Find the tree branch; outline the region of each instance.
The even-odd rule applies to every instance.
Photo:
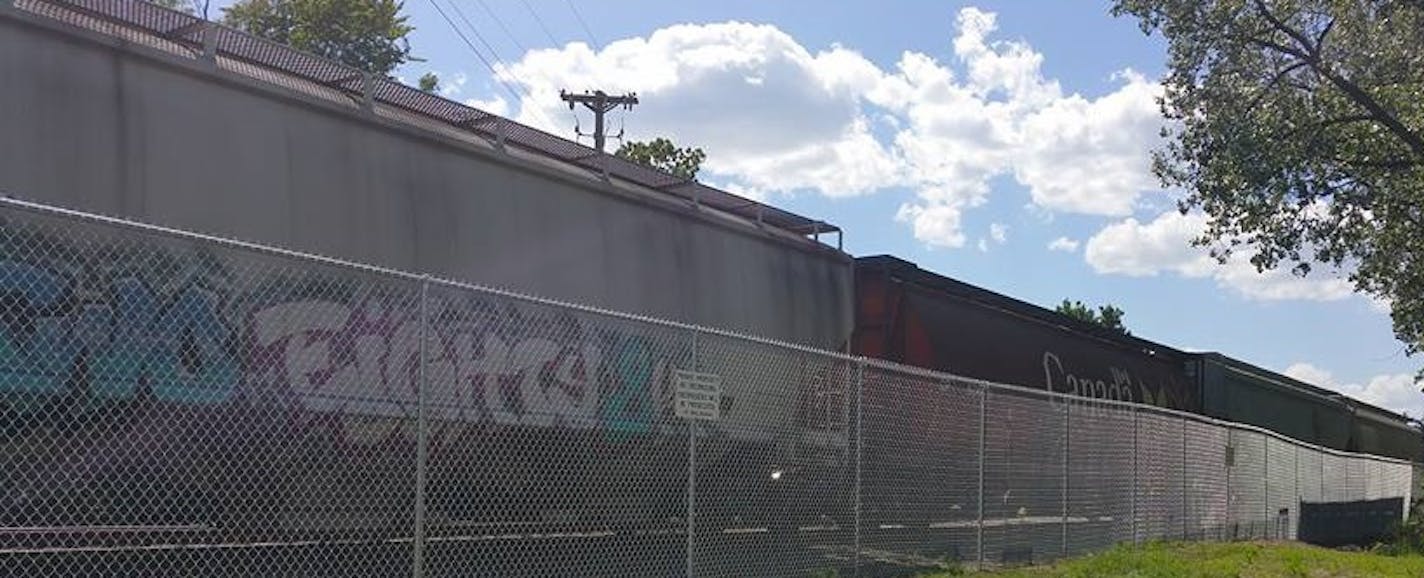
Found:
[[[1304,34],[1299,31],[1292,28],[1273,14],[1265,4],[1263,0],[1255,0],[1254,3],[1258,11],[1274,28],[1292,38],[1311,59],[1318,57],[1318,45],[1313,44]]]
[[[1406,126],[1394,115],[1388,111],[1368,93],[1353,82],[1337,73],[1321,60],[1318,45],[1313,44],[1300,32],[1290,27],[1272,13],[1262,0],[1254,0],[1254,4],[1261,15],[1277,30],[1294,39],[1301,48],[1296,50],[1267,40],[1253,39],[1255,43],[1301,58],[1315,71],[1365,110],[1406,144],[1416,156],[1424,157],[1424,138]],[[1334,19],[1322,32],[1321,39],[1333,27]]]
[[[1348,96],[1353,101],[1374,116],[1376,120],[1386,127],[1408,146],[1415,155],[1424,158],[1424,138],[1407,127],[1370,95],[1356,84],[1323,66],[1316,66],[1315,70]]]
[[[1314,45],[1317,51],[1323,49],[1325,39],[1331,31],[1336,23],[1337,19],[1331,18],[1320,33],[1316,37]]]
[[[1311,59],[1310,55],[1297,49],[1280,44],[1272,41],[1254,37],[1246,38],[1247,42],[1285,54],[1293,56],[1302,61],[1307,61]]]
[[[1318,132],[1333,126],[1358,122],[1371,122],[1375,121],[1373,116],[1365,114],[1359,114],[1327,119],[1319,122],[1311,123],[1278,133],[1275,137],[1278,140],[1282,140],[1294,138],[1307,130],[1314,129]]]
[[[1256,109],[1261,100],[1267,96],[1267,92],[1288,75],[1293,72],[1303,67],[1310,66],[1306,61],[1298,61],[1293,64],[1277,72],[1251,101],[1248,106],[1248,109]]]

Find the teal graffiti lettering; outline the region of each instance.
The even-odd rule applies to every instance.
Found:
[[[620,432],[643,433],[649,431],[654,411],[650,389],[653,379],[653,354],[645,339],[638,337],[625,338],[613,360],[615,388],[604,404],[601,413],[604,422],[609,430]]]
[[[138,279],[125,278],[115,281],[112,287],[112,306],[100,308],[94,315],[103,317],[97,320],[107,331],[101,346],[93,348],[89,361],[90,387],[95,395],[102,398],[120,400],[132,398],[146,370],[153,362],[153,341],[152,334],[159,307],[157,299],[152,290]]]
[[[5,312],[6,322],[0,330],[0,393],[53,394],[63,391],[79,350],[63,318],[54,316],[54,312],[43,310],[57,305],[66,292],[66,283],[56,274],[29,264],[14,262],[0,262],[0,293],[10,297],[3,306],[13,309]]]
[[[187,403],[218,403],[228,400],[234,392],[240,369],[234,355],[227,349],[231,331],[222,320],[217,297],[210,292],[192,286],[180,292],[157,320],[153,363],[150,376],[154,395],[160,400]]]

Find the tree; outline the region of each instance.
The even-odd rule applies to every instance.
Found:
[[[1124,311],[1110,304],[1100,306],[1096,311],[1079,301],[1070,301],[1066,299],[1055,308],[1056,312],[1081,321],[1100,325],[1130,336],[1130,332],[1123,323]]]
[[[1115,0],[1114,14],[1136,16],[1145,32],[1163,34],[1168,44],[1168,67],[1161,107],[1170,122],[1165,147],[1155,152],[1154,171],[1165,186],[1186,191],[1178,209],[1203,213],[1209,220],[1205,231],[1195,242],[1223,261],[1234,252],[1243,252],[1260,271],[1289,265],[1298,276],[1310,273],[1312,263],[1347,270],[1356,289],[1389,302],[1396,335],[1412,356],[1424,345],[1424,135],[1424,17],[1424,3],[1417,0]]]
[[[427,72],[418,79],[418,89],[427,93],[435,93],[439,91],[439,79],[437,75],[432,72]]]
[[[705,152],[699,148],[679,148],[671,141],[665,138],[657,138],[648,142],[629,141],[622,144],[615,153],[616,156],[646,165],[663,171],[684,179],[693,180],[700,169],[700,165],[705,159]]]
[[[321,56],[333,59],[383,77],[412,58],[406,37],[413,29],[401,12],[403,4],[397,0],[240,0],[224,10],[223,23],[263,38]]]

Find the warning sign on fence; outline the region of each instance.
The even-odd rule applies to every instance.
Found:
[[[721,379],[719,375],[682,370],[676,370],[674,375],[675,389],[674,403],[676,416],[687,419],[716,421],[720,417],[721,395]]]

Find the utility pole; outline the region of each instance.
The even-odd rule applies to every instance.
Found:
[[[632,93],[619,96],[611,96],[600,90],[578,94],[573,94],[561,90],[560,96],[562,100],[568,102],[570,110],[574,109],[576,104],[581,104],[593,112],[595,116],[595,130],[593,134],[596,149],[603,153],[605,145],[605,132],[604,117],[606,113],[621,106],[629,110],[639,102],[636,94]]]

